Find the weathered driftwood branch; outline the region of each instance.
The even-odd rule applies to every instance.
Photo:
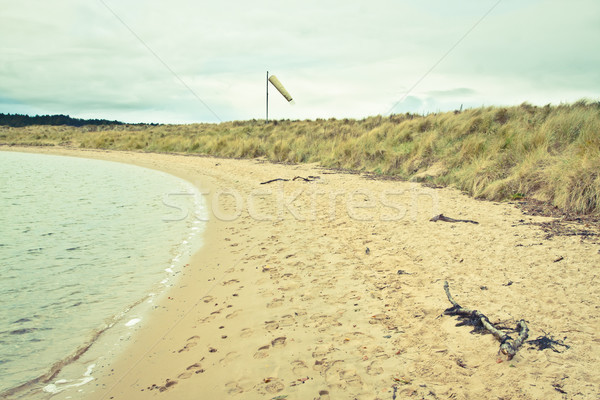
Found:
[[[289,179],[279,178],[275,178],[277,179],[274,179],[259,183],[262,185],[267,184],[278,181],[289,181]]]
[[[318,176],[312,176],[312,175],[305,178],[306,177],[297,176],[292,179],[293,181],[300,180],[304,180],[302,181],[309,182],[314,181],[321,178]]]
[[[480,224],[476,221],[465,219],[456,219],[444,216],[442,213],[431,218],[430,221],[435,222],[439,221],[450,222],[463,222],[467,223]]]
[[[308,176],[307,178],[299,176],[295,176],[295,177],[291,179],[292,181],[303,180],[301,181],[309,182],[314,181],[321,178],[318,176]],[[290,179],[280,178],[277,178],[263,182],[259,183],[262,185],[267,184],[278,181],[289,181],[291,180]]]
[[[444,289],[449,300],[453,307],[446,309],[443,314],[449,315],[458,316],[464,320],[460,325],[470,324],[475,326],[475,329],[485,329],[496,337],[501,343],[499,352],[507,356],[509,360],[515,356],[518,350],[527,338],[529,330],[526,323],[522,318],[517,324],[516,332],[518,332],[518,337],[515,339],[495,327],[484,314],[476,310],[471,310],[460,306],[452,297],[449,290],[449,285],[447,281],[444,282]]]

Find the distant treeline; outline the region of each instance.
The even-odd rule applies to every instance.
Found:
[[[122,125],[125,123],[118,121],[112,121],[100,119],[85,119],[73,118],[67,115],[37,115],[33,116],[17,114],[6,114],[0,113],[0,125],[15,127],[21,127],[37,125],[46,125],[59,126],[63,125],[67,126],[80,127],[87,125]]]

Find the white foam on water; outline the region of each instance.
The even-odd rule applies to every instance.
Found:
[[[42,391],[53,394],[57,394],[67,389],[82,386],[94,380],[95,379],[92,375],[93,370],[97,364],[92,364],[87,367],[86,371],[83,375],[83,378],[76,380],[72,380],[60,379],[51,384],[46,385]]]
[[[135,325],[141,321],[141,319],[139,318],[133,318],[125,324],[125,326],[130,327],[134,326]]]
[[[95,368],[96,364],[91,364],[87,369],[83,376],[88,377],[90,377],[92,373],[94,368]]]

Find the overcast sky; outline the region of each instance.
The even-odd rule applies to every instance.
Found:
[[[526,101],[535,104],[571,102],[581,98],[600,100],[600,2],[596,0],[449,0],[425,1],[379,0],[357,1],[339,0],[267,1],[129,0],[27,0],[4,2],[0,14],[0,113],[68,114],[74,117],[116,119],[128,122],[191,123],[265,118],[266,71],[275,74],[296,100],[292,106],[271,87],[269,112],[271,119],[360,118],[372,115],[411,112],[425,113],[491,105],[515,105]]]

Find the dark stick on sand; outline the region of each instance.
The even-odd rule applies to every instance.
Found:
[[[439,221],[450,222],[463,222],[467,223],[480,224],[476,221],[465,219],[456,219],[444,216],[443,214],[439,214],[430,219],[430,221],[435,222]]]
[[[445,315],[457,316],[463,320],[459,325],[464,325],[469,324],[474,326],[476,330],[486,330],[494,335],[501,343],[499,352],[507,356],[508,360],[512,359],[516,354],[520,346],[524,343],[528,336],[529,330],[525,320],[521,319],[517,324],[516,332],[518,332],[518,337],[515,339],[495,327],[484,314],[476,310],[471,310],[460,306],[452,297],[449,290],[449,285],[447,281],[444,282],[444,289],[449,300],[453,306],[444,311]]]

